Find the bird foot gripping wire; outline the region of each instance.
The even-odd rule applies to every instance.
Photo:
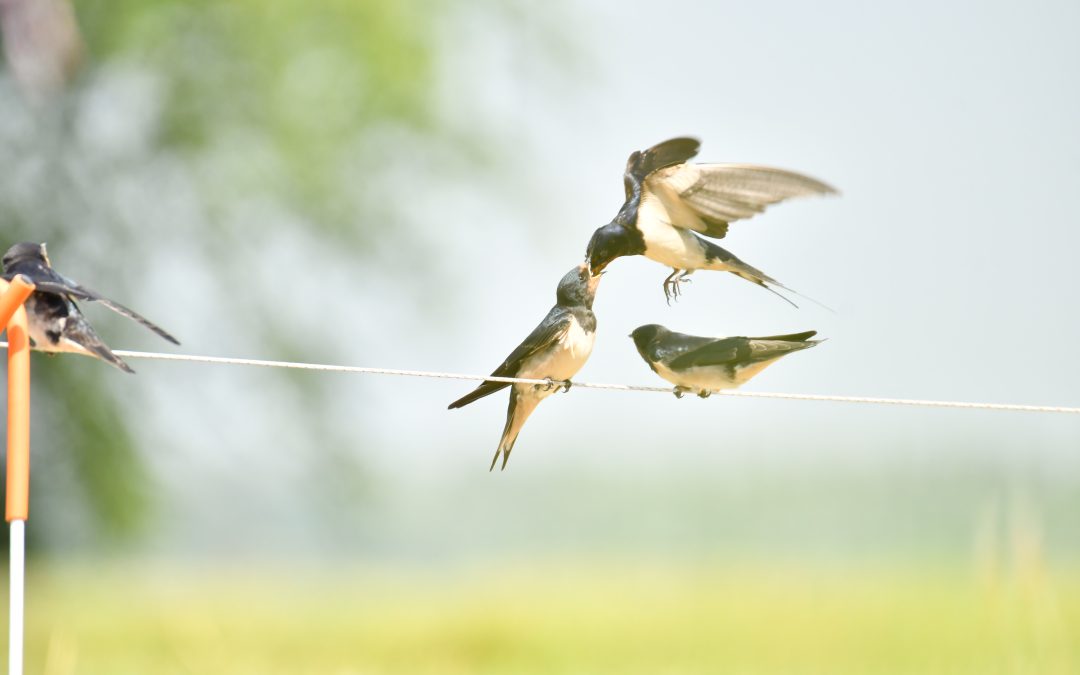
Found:
[[[562,387],[564,393],[568,392],[573,384],[571,380],[559,381],[549,377],[545,379],[545,384],[543,386],[544,391],[551,391]]]
[[[685,394],[694,393],[694,390],[690,388],[682,386],[675,386],[672,391],[676,398],[681,399]],[[696,395],[700,398],[705,399],[710,397],[713,392],[707,389],[703,389],[696,392]]]

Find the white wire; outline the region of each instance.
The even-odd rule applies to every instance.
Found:
[[[333,365],[293,362],[174,354],[120,350],[113,350],[117,356],[158,360],[297,369],[318,371],[447,379],[488,381],[504,383],[549,384],[548,380],[385,368]],[[725,390],[714,392],[725,396],[853,403],[944,408],[978,409],[1004,411],[1080,414],[1080,407],[1044,406],[1016,404],[1006,404],[847,396],[756,392]],[[672,387],[666,387],[583,382],[573,381],[572,387],[620,391],[672,393]]]
[[[126,350],[113,350],[114,354],[126,358],[279,368],[359,374],[370,374],[445,379],[487,381],[505,383],[550,384],[549,380],[413,370],[309,363],[136,351]],[[1080,414],[1080,407],[1051,406],[891,398],[758,392],[723,390],[715,394],[736,397],[874,404],[883,405],[1048,413]],[[576,388],[639,392],[672,393],[672,387],[583,382],[573,381],[572,386]],[[0,342],[0,347],[7,348],[7,342]]]

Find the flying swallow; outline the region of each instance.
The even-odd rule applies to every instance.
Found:
[[[706,399],[713,391],[736,388],[744,384],[767,367],[785,355],[815,346],[824,340],[811,340],[817,331],[765,337],[699,337],[673,332],[655,323],[636,328],[630,335],[639,353],[654,372],[675,385],[674,392],[677,397],[692,391]]]
[[[540,402],[561,386],[568,391],[571,379],[582,367],[592,352],[595,338],[596,319],[591,307],[600,278],[591,274],[587,265],[583,263],[568,272],[559,282],[556,303],[532,333],[492,372],[492,376],[548,380],[547,384],[484,382],[473,391],[449,405],[448,409],[459,408],[507,387],[511,387],[505,426],[490,468],[493,469],[501,455],[504,469],[516,440],[525,422]]]
[[[715,239],[724,238],[731,222],[752,217],[771,205],[793,197],[836,193],[832,187],[815,179],[783,169],[746,164],[692,164],[687,161],[697,155],[700,143],[697,139],[681,137],[667,140],[644,151],[635,151],[629,156],[624,173],[625,201],[614,220],[594,231],[585,255],[593,274],[598,274],[612,261],[620,256],[643,255],[673,269],[663,284],[667,301],[679,294],[679,283],[695,270],[702,269],[729,272],[780,295],[770,285],[791,291],[772,278],[701,235]]]
[[[2,261],[5,279],[10,280],[17,274],[25,274],[35,285],[35,290],[25,303],[28,321],[28,332],[34,348],[46,352],[73,352],[101,359],[128,373],[135,371],[105,345],[76,305],[75,300],[99,302],[108,308],[148,328],[173,344],[180,344],[173,336],[132,310],[57,273],[51,266],[44,243],[23,242],[12,246],[3,256]]]

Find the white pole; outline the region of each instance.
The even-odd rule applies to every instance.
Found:
[[[9,573],[10,577],[9,608],[9,675],[23,675],[24,605],[25,520],[11,520],[10,525],[10,538],[9,542],[10,560]]]

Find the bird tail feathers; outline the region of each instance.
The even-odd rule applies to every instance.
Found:
[[[453,409],[460,408],[484,397],[497,392],[506,387],[510,386],[509,383],[485,381],[475,389],[469,393],[448,405],[448,409]]]
[[[515,389],[511,392],[506,421],[499,445],[493,458],[489,471],[494,469],[497,462],[502,457],[500,470],[504,470],[508,461],[511,452],[525,422],[539,403],[540,399],[534,396],[522,395]]]
[[[787,286],[754,267],[733,256],[728,260],[723,262],[728,271],[761,287],[779,297],[794,307],[799,307],[795,302],[776,289],[779,289],[805,299],[831,312],[836,313],[833,309],[815,299]]]
[[[129,374],[134,374],[135,372],[125,361],[116,355],[102,342],[94,336],[83,335],[78,342],[69,338],[67,340],[69,347],[68,351],[78,352],[93,357],[98,358]]]

